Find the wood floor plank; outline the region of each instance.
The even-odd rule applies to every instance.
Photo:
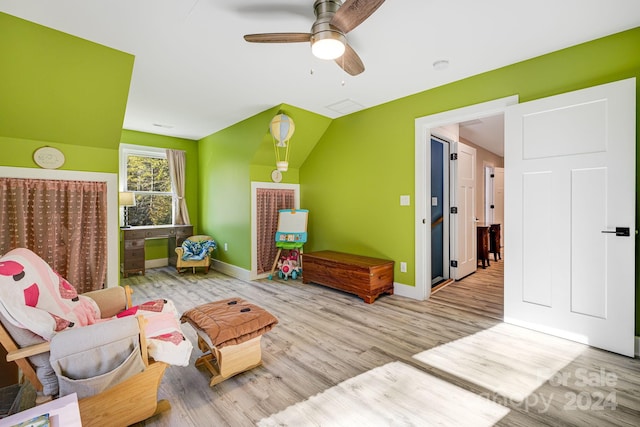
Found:
[[[139,424],[149,426],[253,426],[260,420],[365,372],[388,363],[400,361],[509,408],[510,413],[497,424],[507,426],[558,425],[636,425],[640,415],[640,361],[588,347],[555,376],[568,379],[562,385],[547,381],[522,403],[512,402],[484,387],[433,366],[415,361],[413,355],[475,334],[501,324],[503,312],[502,301],[503,295],[501,271],[504,261],[492,262],[491,266],[443,288],[426,301],[417,301],[395,295],[383,295],[372,304],[365,304],[359,297],[317,285],[304,285],[299,281],[260,280],[247,282],[216,272],[177,275],[172,268],[148,269],[146,276],[131,276],[121,282],[133,286],[135,304],[158,298],[170,298],[181,312],[201,304],[234,296],[245,299],[266,309],[280,321],[262,340],[263,365],[209,388],[208,374],[192,365],[200,353],[196,346],[189,367],[168,367],[160,389],[160,397],[170,400],[172,409]],[[518,344],[522,336],[506,334],[499,342],[505,358],[516,360],[528,351],[526,347]],[[615,397],[616,410],[593,408],[588,410],[572,405],[571,398],[593,403],[599,392]],[[613,385],[582,385],[579,376],[594,375],[602,370],[617,377]],[[185,326],[185,335],[196,345],[196,336],[192,328]],[[529,361],[526,369],[534,370]]]

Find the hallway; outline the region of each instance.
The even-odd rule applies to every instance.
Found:
[[[459,281],[453,282],[435,292],[431,297],[432,301],[499,320],[503,320],[504,276],[504,257],[500,260],[494,261],[492,255],[490,265],[486,268],[478,267],[477,271]]]

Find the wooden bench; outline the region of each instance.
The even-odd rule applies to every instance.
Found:
[[[321,251],[301,254],[303,260],[302,283],[316,283],[357,295],[367,303],[373,303],[378,296],[384,293],[393,294],[394,290],[394,261],[331,251]]]

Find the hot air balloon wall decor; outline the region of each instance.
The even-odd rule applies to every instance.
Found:
[[[295,125],[292,119],[288,116],[282,113],[278,113],[272,120],[270,124],[270,130],[273,140],[276,162],[276,167],[278,171],[285,172],[288,170],[289,157],[291,142],[290,140],[295,130]]]

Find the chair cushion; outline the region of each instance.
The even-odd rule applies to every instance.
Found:
[[[261,335],[271,330],[279,322],[274,316],[265,310],[240,298],[230,298],[224,300],[213,302],[198,306],[183,313],[181,321],[190,323],[196,330],[200,329],[208,335],[213,345],[219,348],[230,345],[236,345]]]
[[[182,260],[203,260],[210,252],[216,248],[216,243],[212,240],[194,240],[186,239],[182,244],[183,251]]]

